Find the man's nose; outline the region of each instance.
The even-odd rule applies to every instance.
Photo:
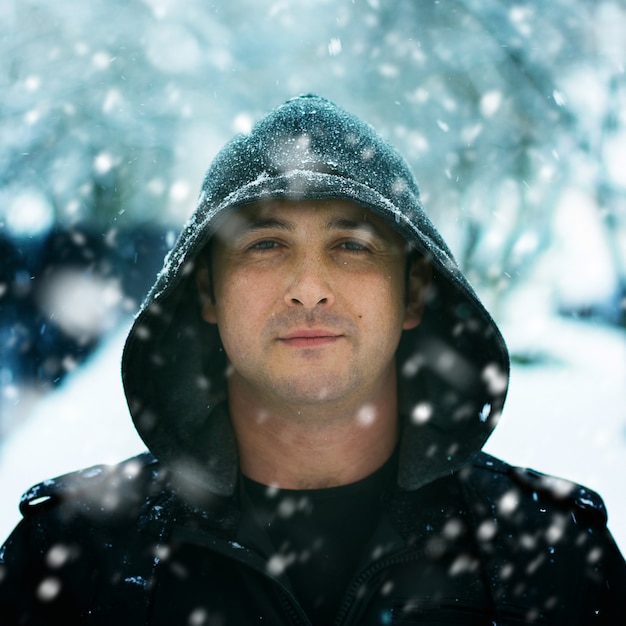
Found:
[[[285,301],[289,306],[302,305],[308,308],[313,308],[318,305],[330,306],[334,301],[334,294],[330,283],[328,270],[320,257],[311,255],[299,260],[291,270],[291,274],[285,294]]]

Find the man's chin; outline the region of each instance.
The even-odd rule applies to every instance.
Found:
[[[282,397],[283,401],[290,405],[317,406],[321,406],[345,400],[350,394],[350,385],[342,381],[337,376],[331,377],[325,376],[325,380],[315,380],[315,377],[309,375],[301,379],[293,379],[283,381],[277,385],[276,390]]]

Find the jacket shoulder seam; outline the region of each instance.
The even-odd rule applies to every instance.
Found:
[[[608,516],[603,499],[596,491],[575,482],[540,472],[530,468],[513,466],[495,457],[481,452],[473,459],[473,467],[480,470],[485,470],[492,476],[496,474],[506,477],[510,483],[510,487],[519,489],[536,501],[548,502],[556,507],[571,511],[593,525],[607,526]],[[484,481],[476,476],[477,472],[471,472],[475,479],[471,482],[479,484]],[[504,491],[509,490],[503,485]]]
[[[19,501],[19,508],[22,515],[26,517],[34,513],[51,507],[59,503],[65,498],[87,490],[105,482],[117,472],[128,477],[135,477],[153,466],[158,466],[158,462],[150,452],[140,454],[114,465],[100,464],[64,474],[43,481],[34,485],[24,492]]]

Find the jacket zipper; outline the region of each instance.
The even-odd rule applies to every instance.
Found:
[[[230,541],[214,537],[211,545],[203,544],[205,548],[226,556],[255,571],[270,581],[277,586],[280,599],[283,607],[291,621],[292,626],[312,626],[310,620],[293,594],[285,585],[282,581],[268,573],[264,565],[254,562],[257,558],[255,554],[248,550],[234,549]]]
[[[348,619],[356,607],[354,599],[361,585],[372,578],[381,571],[389,567],[409,562],[418,558],[423,553],[420,551],[410,551],[388,557],[372,564],[364,569],[351,583],[345,595],[334,623],[335,626],[344,626],[349,623]],[[312,626],[311,622],[298,601],[288,588],[278,579],[267,574],[265,568],[261,568],[254,564],[238,558],[241,563],[253,569],[272,581],[279,587],[283,607],[290,617],[294,626]],[[359,603],[360,607],[364,605],[363,601]]]
[[[276,579],[272,578],[272,581],[278,584],[281,597],[281,602],[286,612],[290,616],[293,626],[312,626],[312,624],[297,600],[293,595],[281,582]]]
[[[334,623],[335,626],[345,626],[349,623],[351,614],[353,614],[358,604],[353,601],[359,589],[362,585],[384,569],[397,565],[407,563],[418,558],[424,552],[415,550],[416,551],[409,551],[387,557],[373,563],[362,571],[351,583],[345,595]],[[357,603],[363,607],[365,601]]]
[[[237,558],[242,564],[256,571],[269,580],[278,587],[279,594],[281,599],[281,604],[291,620],[292,626],[312,626],[311,622],[298,601],[290,590],[277,578],[268,574],[265,568],[244,560]]]
[[[257,556],[248,550],[233,549],[230,541],[214,537],[210,545],[204,544],[205,547],[223,555],[227,556],[252,569],[276,585],[281,599],[281,603],[291,621],[293,626],[313,626],[297,599],[281,580],[267,573],[265,566],[254,562]],[[343,599],[333,625],[338,626],[348,626],[350,615],[356,610],[357,605],[354,600],[361,585],[372,578],[381,571],[391,566],[405,563],[417,559],[424,551],[408,550],[382,559],[371,564],[361,571],[351,583]],[[357,606],[364,606],[364,602],[362,599]]]

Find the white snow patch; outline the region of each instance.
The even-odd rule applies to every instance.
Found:
[[[609,513],[609,527],[622,550],[626,550],[626,501],[623,496],[623,476],[626,469],[626,405],[623,400],[626,377],[626,334],[616,329],[556,318],[543,318],[542,324],[505,326],[503,332],[512,352],[527,351],[549,355],[550,362],[533,366],[513,365],[509,393],[499,425],[485,446],[485,451],[516,465],[533,468],[539,471],[579,483],[596,491],[603,497]]]
[[[9,188],[0,193],[0,222],[5,220],[7,231],[17,237],[31,237],[45,234],[52,226],[54,219],[54,209],[48,198],[41,191],[34,189],[27,189],[19,191]]]
[[[610,255],[606,235],[601,222],[598,218],[595,200],[581,190],[571,188],[565,192],[559,202],[554,215],[555,242],[544,263],[552,266],[553,275],[559,277],[555,284],[555,290],[560,303],[572,306],[602,302],[616,292],[617,278],[613,261]]]
[[[490,118],[500,109],[502,102],[502,93],[498,91],[491,91],[486,93],[481,97],[479,105],[481,113],[485,117]]]
[[[0,543],[4,540],[20,518],[18,507],[21,494],[33,485],[51,477],[101,463],[115,463],[146,450],[145,446],[134,429],[127,408],[120,376],[120,359],[127,328],[122,328],[114,334],[88,362],[72,372],[61,386],[37,402],[26,419],[7,434],[0,449]]]
[[[124,296],[117,278],[103,278],[87,273],[80,269],[64,269],[52,273],[47,277],[40,304],[44,312],[65,332],[78,340],[95,338],[105,331],[114,327],[119,318],[119,306]]]

